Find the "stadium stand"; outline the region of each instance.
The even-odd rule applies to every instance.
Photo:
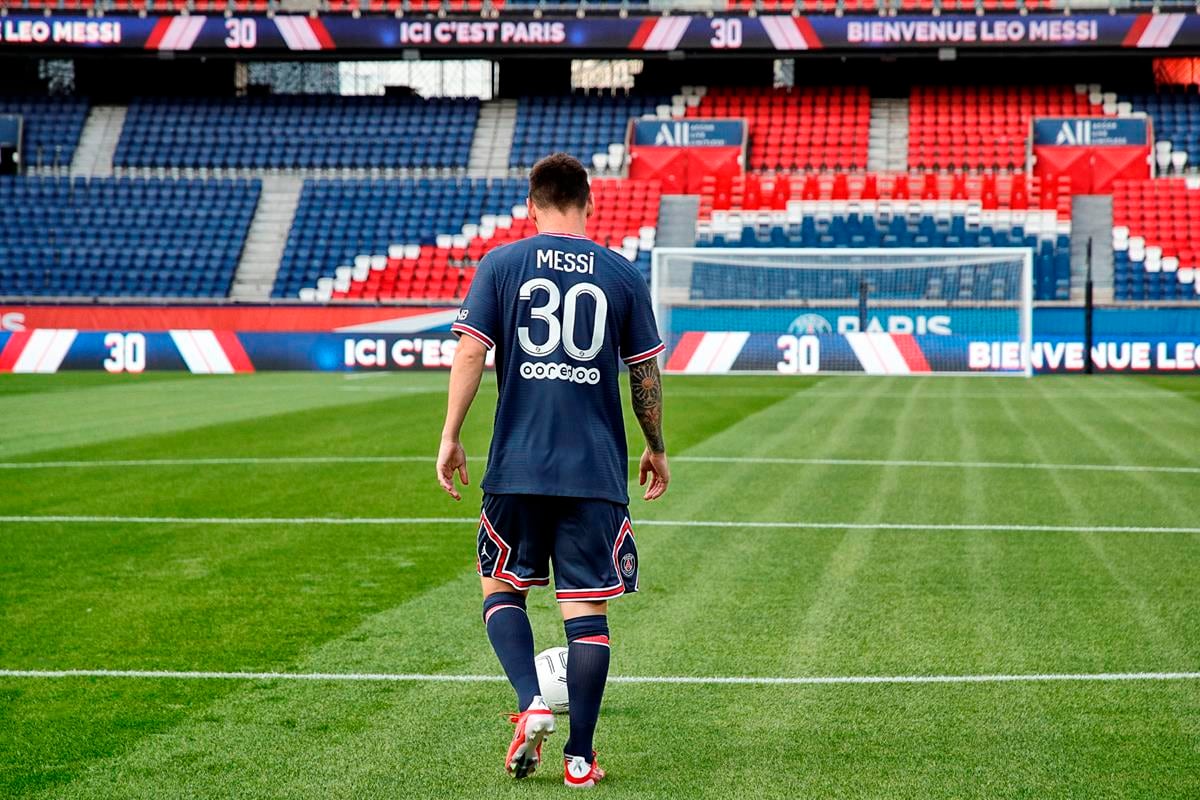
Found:
[[[1195,278],[1200,263],[1200,179],[1169,178],[1167,179],[1118,181],[1114,188],[1113,203],[1114,295],[1118,300],[1170,300],[1195,299],[1200,292],[1200,285]]]
[[[1034,250],[1035,297],[1041,300],[1068,299],[1070,291],[1070,184],[1064,177],[1047,186],[1020,173],[1012,175],[921,174],[877,175],[839,174],[792,179],[785,175],[764,178],[751,174],[724,183],[708,178],[701,199],[697,245],[724,247],[1029,247]],[[971,292],[983,292],[986,281],[963,284],[940,275],[929,284],[932,299],[984,299]]]
[[[524,201],[526,186],[519,179],[415,179],[411,180],[352,180],[306,181],[274,291],[276,297],[296,297],[301,288],[314,286],[319,278],[355,262],[356,256],[386,253],[392,244],[434,246],[439,235],[459,233],[463,226],[481,220],[485,214],[508,214],[513,206]]]
[[[524,212],[525,182],[519,179],[473,180],[425,180],[411,181],[308,181],[274,294],[318,301],[333,299],[451,299],[463,296],[478,262],[489,249],[535,233]],[[592,183],[598,209],[587,231],[597,242],[621,251],[648,274],[660,193],[658,183],[599,178]],[[384,202],[366,201],[383,196]]]
[[[866,169],[871,98],[864,87],[827,87],[800,89],[686,87],[676,96],[590,95],[522,98],[509,162],[512,167],[529,166],[546,153],[561,149],[575,154],[591,167],[620,166],[629,119],[644,116],[664,118],[746,118],[750,133],[749,168],[755,170]]]
[[[1117,102],[1128,105],[1128,110],[1147,113],[1152,119],[1156,144],[1156,158],[1159,174],[1166,174],[1171,171],[1181,172],[1189,165],[1200,165],[1200,96],[1197,92],[1197,86],[1169,87],[1153,93],[1137,93],[1113,95]]]
[[[751,140],[748,168],[753,170],[866,169],[870,118],[870,95],[864,87],[834,87],[790,89],[721,87],[709,89],[698,87],[684,91],[686,117],[738,117],[747,119]]]
[[[613,95],[524,96],[520,101],[509,162],[511,167],[528,167],[548,153],[558,151],[570,152],[590,167],[594,163],[593,154],[609,154],[610,147],[625,142],[628,120],[645,115],[667,115],[672,98],[665,96]]]
[[[224,297],[228,292],[261,187],[258,181],[93,179],[2,177],[0,181],[0,230],[0,294],[37,296]]]
[[[411,97],[284,96],[271,98],[138,100],[131,104],[113,162],[120,167],[328,169],[465,167],[479,111],[478,99],[426,99]]]
[[[916,87],[911,92],[909,110],[909,167],[918,169],[957,168],[980,168],[1010,170],[1023,169],[1026,163],[1026,149],[1030,120],[1036,116],[1090,116],[1100,114],[1103,110],[1091,102],[1088,95],[1068,86],[1030,87]]]
[[[22,115],[24,123],[24,149],[26,162],[30,166],[63,167],[71,164],[88,112],[89,104],[84,99],[59,97],[0,97],[0,113]]]
[[[693,269],[689,294],[691,300],[802,300],[839,299],[856,296],[860,281],[866,279],[872,298],[888,300],[983,301],[990,300],[1009,300],[1020,297],[1019,277],[1011,270],[995,270],[985,265],[912,269],[897,280],[895,273],[879,270],[889,278],[885,284],[870,271],[828,269],[817,272],[778,268],[756,268],[750,280],[730,272],[726,265],[698,261]]]
[[[1030,246],[1035,252],[1036,298],[1065,300],[1070,296],[1071,189],[1068,177],[1039,178],[1024,174],[1028,125],[1033,116],[1148,113],[1159,133],[1159,163],[1177,172],[1200,160],[1200,96],[1193,87],[1121,95],[1083,84],[1072,87],[912,88],[909,105],[908,172],[867,172],[871,99],[863,86],[777,89],[684,87],[675,95],[601,94],[521,98],[508,165],[518,171],[556,148],[575,152],[600,170],[623,165],[627,121],[644,114],[659,118],[743,117],[748,120],[751,139],[747,174],[704,179],[696,240],[701,246],[936,247]],[[130,107],[114,160],[118,168],[284,170],[422,169],[440,177],[375,180],[311,177],[305,183],[272,293],[275,298],[440,300],[461,297],[483,253],[533,230],[523,215],[524,179],[445,177],[464,173],[480,110],[478,100],[302,96],[231,99],[137,100]],[[258,183],[118,179],[114,181],[5,181],[5,236],[0,293],[10,295],[226,296],[258,195]],[[1117,299],[1194,299],[1196,191],[1187,180],[1119,181],[1114,197],[1115,292]],[[599,212],[590,231],[601,243],[628,254],[646,273],[658,223],[659,184],[618,178],[596,179]],[[26,152],[53,150],[60,164],[69,163],[89,108],[86,101],[41,98],[0,100],[0,109],[26,115]],[[963,283],[944,278],[925,287],[942,299],[975,297],[987,282]],[[218,240],[229,244],[210,252],[197,243]]]

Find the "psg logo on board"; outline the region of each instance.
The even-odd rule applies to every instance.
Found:
[[[829,320],[819,314],[811,313],[806,313],[795,318],[788,327],[788,333],[793,335],[832,333],[833,327]]]
[[[635,558],[632,554],[626,553],[621,560],[621,571],[625,577],[632,577],[636,567],[636,562]]]

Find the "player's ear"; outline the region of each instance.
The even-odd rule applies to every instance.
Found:
[[[528,196],[526,199],[526,205],[529,219],[536,227],[537,223],[536,207]]]
[[[588,198],[585,207],[585,217],[589,218],[594,215],[595,211],[594,195],[589,192]]]

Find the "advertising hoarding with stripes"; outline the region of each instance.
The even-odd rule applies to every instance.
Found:
[[[0,20],[0,52],[24,50],[110,49],[243,56],[249,51],[282,53],[304,51],[377,53],[408,51],[502,52],[506,50],[584,52],[778,52],[996,48],[1049,50],[1190,48],[1200,45],[1200,16],[1180,13],[1137,13],[1050,15],[989,14],[984,16],[944,13],[938,16],[907,15],[883,18],[872,16],[715,15],[544,17],[506,15],[499,19],[329,15],[221,16],[214,15],[148,16],[113,15],[101,17],[12,13]]]

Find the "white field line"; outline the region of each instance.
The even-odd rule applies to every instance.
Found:
[[[679,527],[724,529],[880,530],[926,532],[939,531],[981,532],[1104,533],[1200,534],[1200,527],[1168,527],[1089,525],[1054,525],[989,523],[864,523],[797,521],[675,520],[640,519],[635,527]],[[478,524],[478,517],[184,517],[73,515],[0,515],[0,523],[188,525],[222,526],[226,525],[333,526],[467,525]]]
[[[1128,673],[1060,673],[937,675],[779,676],[612,676],[607,681],[619,684],[719,685],[818,685],[841,684],[963,684],[1064,682],[1167,681],[1200,679],[1200,672],[1132,672]],[[489,683],[507,681],[501,675],[390,673],[316,673],[68,669],[64,670],[0,670],[0,678],[53,679],[86,677],[139,679],[284,681]]]
[[[1011,470],[1200,474],[1200,466],[1162,465],[1069,464],[1057,463],[889,459],[854,459],[683,455],[670,458],[673,463],[715,463],[807,466]],[[0,462],[0,470],[65,469],[141,467],[189,467],[202,466],[357,464],[433,463],[435,455],[387,455],[383,456],[301,456],[189,458]],[[637,461],[637,457],[630,457],[631,462]]]
[[[409,463],[427,462],[432,465],[436,459],[435,454],[419,456],[292,456],[266,457],[230,457],[100,460],[21,462],[0,462],[0,470],[140,467],[268,465],[367,464]]]

